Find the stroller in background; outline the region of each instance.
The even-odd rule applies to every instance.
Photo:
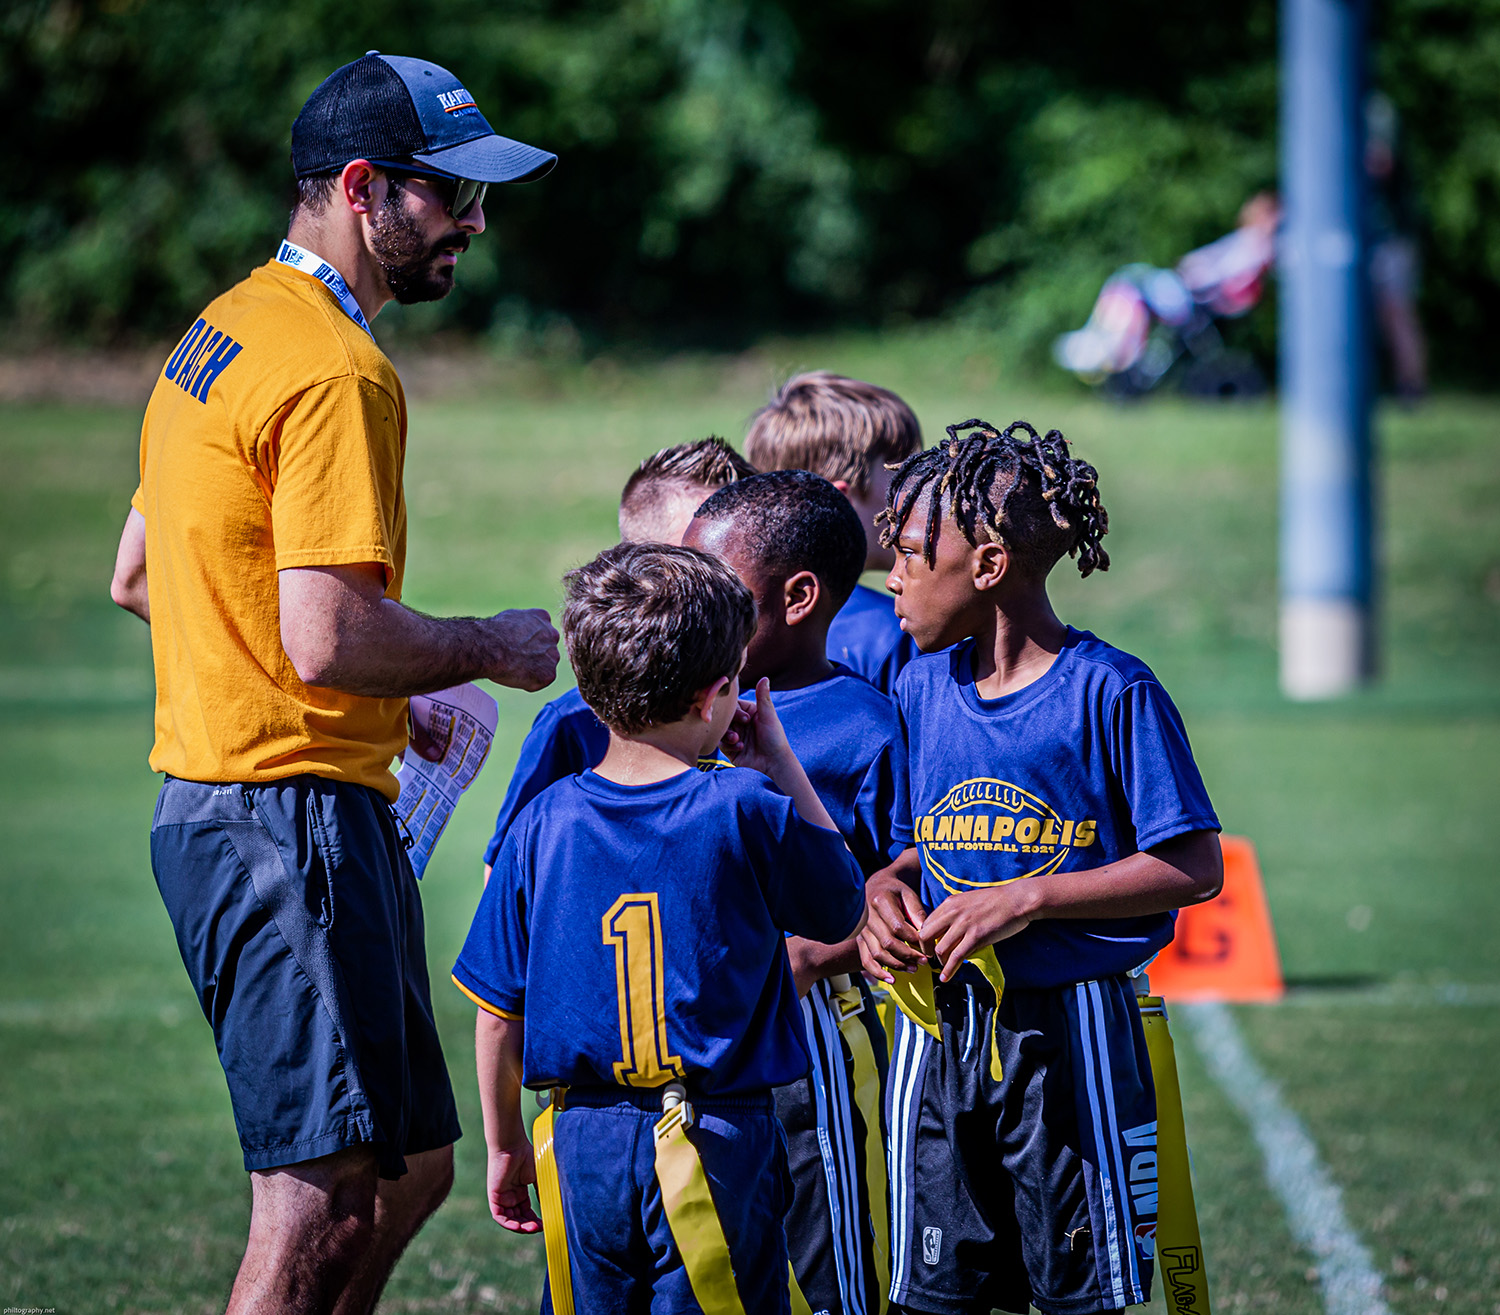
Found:
[[[1266,379],[1249,354],[1226,347],[1215,320],[1243,316],[1258,303],[1275,256],[1275,238],[1280,219],[1279,202],[1270,194],[1259,194],[1243,206],[1238,227],[1225,237],[1185,255],[1174,270],[1134,262],[1119,269],[1104,283],[1086,326],[1057,338],[1052,352],[1058,364],[1110,396],[1126,400],[1154,390],[1175,369],[1182,392],[1201,397],[1242,398],[1259,396],[1266,391]]]

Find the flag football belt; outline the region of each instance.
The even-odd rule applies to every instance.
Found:
[[[881,1130],[881,1084],[869,1033],[862,1017],[866,1007],[866,998],[851,975],[841,974],[828,980],[839,1014],[839,1029],[852,1060],[853,1097],[865,1127],[864,1165],[873,1235],[872,1249],[881,1293],[889,1290],[889,1234],[885,1146]]]
[[[661,1095],[662,1117],[654,1124],[655,1168],[669,1227],[687,1273],[694,1296],[705,1315],[745,1315],[735,1282],[727,1243],[698,1151],[687,1135],[695,1116],[682,1085],[670,1082]],[[554,1113],[565,1100],[565,1089],[558,1088],[552,1102],[533,1124],[537,1187],[541,1208],[549,1282],[555,1315],[575,1315],[560,1178],[554,1143]],[[622,1099],[638,1093],[621,1092]]]
[[[1210,1315],[1210,1303],[1198,1220],[1191,1179],[1178,1075],[1165,1005],[1160,997],[1143,995],[1138,1000],[1157,1100],[1158,1212],[1155,1237],[1157,1269],[1170,1315]]]
[[[892,971],[894,982],[887,984],[886,989],[896,1005],[908,1019],[941,1043],[941,1035],[934,993],[935,981],[931,965],[925,962],[910,972]],[[987,946],[964,961],[975,966],[994,990],[996,1008],[991,1011],[989,1035],[990,1075],[993,1081],[1000,1082],[1002,1075],[996,1031],[998,1008],[1004,989],[1004,976],[992,946]]]
[[[341,274],[330,264],[317,254],[288,241],[282,241],[276,257],[277,261],[311,275],[330,289],[347,315],[362,329],[373,338],[373,330]]]

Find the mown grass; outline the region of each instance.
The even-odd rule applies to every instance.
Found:
[[[1495,1005],[1363,1004],[1335,988],[1364,981],[1500,983],[1492,930],[1500,921],[1491,821],[1500,778],[1500,537],[1495,404],[1460,397],[1381,417],[1384,680],[1375,689],[1326,707],[1289,706],[1275,692],[1275,414],[1269,407],[1203,408],[1168,401],[1122,410],[1077,395],[1033,396],[1000,378],[982,343],[918,334],[899,342],[775,343],[754,358],[518,376],[504,391],[414,403],[407,483],[412,518],[408,601],[438,613],[556,604],[559,573],[613,539],[613,497],[634,459],[659,445],[714,431],[735,438],[776,373],[827,364],[889,383],[910,397],[929,432],[974,415],[1060,426],[1102,471],[1115,569],[1084,582],[1059,574],[1058,609],[1151,662],[1178,699],[1224,824],[1258,843],[1288,976],[1310,986],[1293,1005],[1237,1011],[1254,1050],[1312,1129],[1403,1315],[1495,1310],[1500,1154],[1492,1116],[1500,1024]],[[132,480],[137,413],[52,405],[0,410],[0,712],[5,843],[0,876],[0,1299],[67,1310],[210,1311],[223,1301],[242,1243],[249,1202],[211,1036],[197,1013],[150,876],[146,840],[155,782],[144,762],[151,735],[147,631],[109,605],[103,591]],[[504,691],[496,758],[440,847],[424,887],[438,1014],[466,1125],[455,1194],[398,1268],[383,1308],[394,1311],[528,1309],[538,1285],[538,1248],[497,1234],[485,1213],[470,1039],[473,1009],[443,985],[478,895],[478,857],[535,698]],[[1315,1311],[1320,1293],[1266,1186],[1247,1130],[1206,1076],[1183,1032],[1178,1045],[1215,1301],[1222,1310]]]

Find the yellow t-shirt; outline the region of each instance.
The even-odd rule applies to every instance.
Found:
[[[369,785],[394,800],[398,789],[389,764],[406,743],[406,699],[372,699],[303,684],[281,645],[278,570],[372,562],[385,566],[388,598],[400,599],[407,522],[402,487],[407,421],[404,394],[393,367],[371,337],[348,317],[331,291],[310,275],[272,261],[210,304],[163,368],[145,413],[140,448],[141,483],[131,503],[143,514],[156,688],[154,770],[201,782],[265,782],[305,773]]]

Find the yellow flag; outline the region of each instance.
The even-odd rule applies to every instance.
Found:
[[[1155,1238],[1158,1275],[1170,1315],[1210,1315],[1209,1293],[1188,1157],[1175,1053],[1161,997],[1141,996],[1139,1003],[1157,1099],[1157,1143],[1159,1186],[1158,1218]]]
[[[556,1101],[555,1095],[553,1100],[535,1121],[533,1131],[538,1196],[541,1208],[549,1284],[555,1315],[575,1315],[559,1174],[554,1145],[553,1123]]]

